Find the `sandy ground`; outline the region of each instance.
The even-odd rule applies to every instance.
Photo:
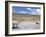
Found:
[[[17,29],[12,29],[15,30],[31,30],[40,29],[40,25],[38,24],[22,24],[24,25],[20,24],[19,24]]]

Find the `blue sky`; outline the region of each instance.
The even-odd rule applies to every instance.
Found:
[[[40,7],[25,7],[13,6],[12,9],[13,12],[16,13],[28,14],[40,14]]]

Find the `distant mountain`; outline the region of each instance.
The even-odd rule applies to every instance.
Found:
[[[13,15],[19,14],[22,15],[20,14],[27,15],[40,15],[40,13],[33,13],[35,12],[31,13],[21,13],[13,12]]]

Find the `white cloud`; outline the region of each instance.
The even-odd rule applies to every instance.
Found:
[[[35,10],[38,12],[36,13],[40,13],[41,12],[40,9]]]
[[[34,14],[32,15],[37,14],[37,13],[33,11],[29,13],[32,14]]]
[[[40,13],[32,12],[32,14],[36,15],[40,15]]]
[[[27,8],[27,9],[32,11],[32,9],[31,8]]]
[[[33,11],[33,9],[29,8],[26,9],[31,10],[34,14],[38,14],[36,13],[40,14],[40,9],[36,9],[36,12]]]
[[[32,14],[38,14],[36,12],[32,12]]]
[[[17,12],[20,13],[27,13],[23,11],[21,12]]]
[[[32,8],[28,8],[26,9],[30,9]]]
[[[35,15],[40,15],[40,13],[32,11],[30,14]]]
[[[34,15],[40,15],[40,9],[36,9],[36,12],[32,10],[31,14],[32,13]]]

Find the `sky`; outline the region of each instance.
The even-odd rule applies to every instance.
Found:
[[[40,7],[23,7],[17,6],[13,6],[12,8],[12,12],[15,13],[26,14],[35,14],[40,15]]]

